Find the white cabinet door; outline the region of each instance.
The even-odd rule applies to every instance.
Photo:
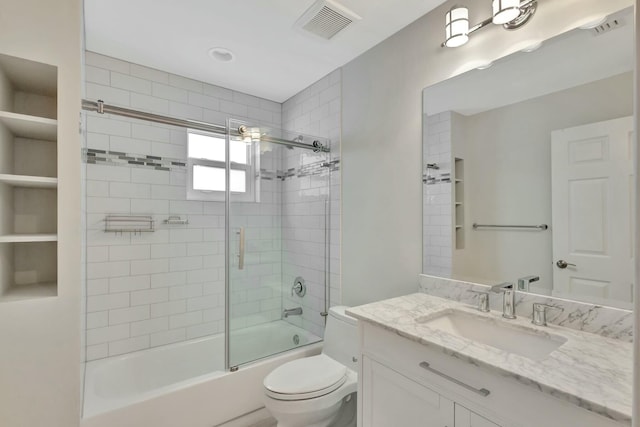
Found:
[[[500,427],[500,426],[458,404],[455,404],[455,427]]]
[[[413,427],[454,427],[454,405],[452,401],[441,396],[437,393],[374,361],[365,356],[363,360],[363,427],[388,427],[392,426]]]

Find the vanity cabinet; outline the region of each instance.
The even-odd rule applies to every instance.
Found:
[[[386,427],[396,425],[407,427],[445,426],[454,427],[454,403],[436,392],[394,371],[388,367],[364,356],[362,360],[363,366],[363,379],[372,386],[364,389],[362,393],[367,404],[361,418],[364,426],[373,427]]]
[[[578,426],[585,427],[611,427],[624,425],[561,398],[557,398],[518,381],[504,372],[478,366],[447,354],[437,347],[415,342],[367,322],[359,322],[362,349],[359,382],[359,427],[387,427],[393,425],[408,427],[537,427],[541,426],[558,427]]]
[[[407,427],[501,427],[496,424],[460,405],[435,391],[416,382],[364,355],[363,359],[363,380],[372,386],[363,390],[363,401],[367,402],[366,410],[362,415],[363,425],[369,427],[386,427],[394,425],[401,425]]]
[[[454,417],[455,421],[454,423],[455,427],[500,427],[498,424],[494,423],[474,412],[458,404],[455,404],[455,412]]]

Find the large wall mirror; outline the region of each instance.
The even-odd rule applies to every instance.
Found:
[[[632,305],[633,273],[634,181],[633,95],[634,42],[634,13],[631,8],[607,17],[605,21],[571,31],[477,69],[424,89],[423,190],[423,273],[487,284],[505,281],[516,283],[519,290],[629,309]]]

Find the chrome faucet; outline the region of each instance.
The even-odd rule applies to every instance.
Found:
[[[520,278],[517,281],[518,286],[517,287],[518,291],[530,292],[530,284],[534,282],[536,282],[540,280],[540,276],[535,276],[531,275],[533,276],[528,276]]]
[[[507,282],[496,285],[493,286],[489,289],[493,292],[504,292],[503,299],[503,312],[502,317],[509,319],[516,319],[515,310],[515,296],[516,292],[514,284]]]
[[[286,318],[289,316],[294,315],[302,315],[303,313],[303,311],[301,307],[295,307],[297,308],[288,309],[284,309],[283,312],[283,317]]]

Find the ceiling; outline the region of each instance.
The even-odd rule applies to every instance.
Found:
[[[393,34],[444,2],[440,0],[340,0],[340,4],[362,17],[328,41],[305,33],[293,27],[297,20],[316,1],[308,0],[85,0],[86,49],[92,51],[279,102],[284,101]],[[218,62],[207,54],[212,47],[222,47],[234,52],[235,58],[230,62]]]

